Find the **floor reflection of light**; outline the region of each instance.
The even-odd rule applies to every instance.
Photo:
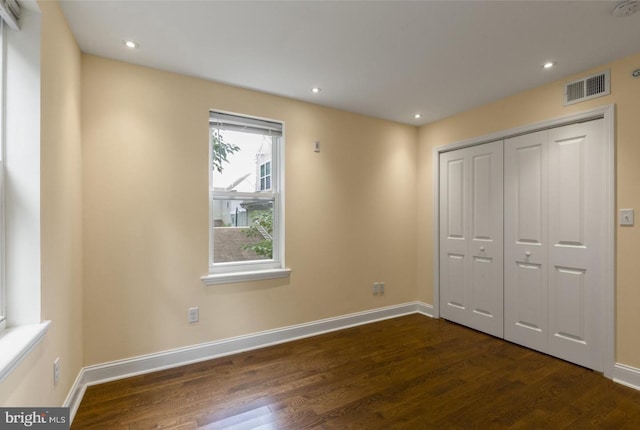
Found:
[[[211,423],[201,428],[208,430],[226,429],[241,430],[257,429],[264,430],[277,430],[278,426],[273,422],[276,418],[276,415],[272,413],[271,409],[267,406],[264,406],[253,409],[234,415],[228,417],[222,420]]]

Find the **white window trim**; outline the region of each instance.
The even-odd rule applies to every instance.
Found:
[[[291,269],[285,267],[285,255],[284,251],[285,235],[285,210],[284,206],[285,196],[284,184],[285,178],[284,158],[285,150],[285,126],[284,122],[271,119],[254,117],[247,115],[216,110],[212,110],[211,114],[233,115],[251,120],[264,121],[282,124],[282,136],[278,144],[272,146],[271,179],[271,189],[253,193],[235,192],[233,198],[252,199],[265,199],[273,201],[273,222],[274,226],[273,259],[243,262],[213,263],[213,220],[211,214],[213,210],[212,204],[215,197],[229,199],[229,194],[214,192],[212,183],[211,164],[211,152],[208,159],[209,195],[209,273],[200,279],[205,286],[289,277]],[[208,126],[208,140],[209,152],[211,151],[210,136],[212,130]],[[273,169],[275,160],[277,169]]]
[[[4,195],[5,179],[5,137],[6,106],[5,99],[6,75],[6,25],[0,17],[0,336],[6,327],[6,317],[7,313],[6,300],[5,266],[4,262],[5,256],[5,230],[4,226],[5,212],[5,199]]]
[[[43,338],[48,330],[51,321],[45,321],[38,324],[29,324],[3,330],[0,336],[0,349],[3,353],[0,357],[0,382],[4,380]]]
[[[6,319],[0,333],[0,381],[6,378],[44,337],[51,322],[41,320],[41,310],[40,183],[40,59],[41,17],[36,0],[21,0],[20,31],[5,29],[3,40],[5,46],[2,77],[4,86],[2,95],[4,124],[1,135],[3,140],[3,173],[6,180],[3,199],[4,209],[4,241],[6,245],[3,258],[4,270]]]
[[[209,286],[223,284],[255,281],[260,280],[283,278],[289,277],[292,269],[286,268],[279,268],[281,269],[262,270],[238,272],[211,274],[204,276],[201,279],[205,286]]]

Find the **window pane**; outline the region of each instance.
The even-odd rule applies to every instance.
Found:
[[[226,113],[211,111],[209,120],[210,132],[210,189],[210,273],[229,273],[277,268],[282,266],[283,246],[279,241],[282,234],[281,226],[277,225],[274,232],[274,220],[283,219],[273,210],[281,208],[281,190],[279,156],[283,139],[283,123]]]
[[[212,152],[212,185],[215,191],[224,191],[253,192],[262,190],[260,179],[264,176],[265,162],[271,160],[272,154],[273,136],[220,129],[212,127],[211,136]]]
[[[272,259],[273,215],[273,200],[230,200],[214,199],[212,203],[213,229],[213,238],[214,263],[239,262]]]

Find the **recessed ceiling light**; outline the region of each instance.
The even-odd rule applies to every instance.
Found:
[[[417,114],[414,114],[414,118],[417,119],[419,119],[423,116],[419,113],[415,113]]]
[[[543,68],[545,69],[549,69],[554,67],[555,65],[555,63],[553,62],[547,62],[543,64]]]
[[[312,92],[315,93],[319,93],[321,90],[322,89],[318,87],[314,87],[313,89],[312,87]]]
[[[125,40],[124,39],[123,44],[129,48],[134,49],[139,47],[139,44],[131,40]]]

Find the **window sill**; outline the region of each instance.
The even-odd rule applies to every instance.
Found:
[[[0,334],[0,350],[4,352],[0,357],[0,381],[4,380],[11,372],[43,338],[49,327],[51,321],[45,321],[41,323],[25,325],[6,329]]]
[[[269,279],[284,278],[289,277],[292,269],[286,268],[281,269],[261,270],[256,271],[238,272],[229,273],[211,274],[202,277],[201,280],[205,286],[252,281]]]

